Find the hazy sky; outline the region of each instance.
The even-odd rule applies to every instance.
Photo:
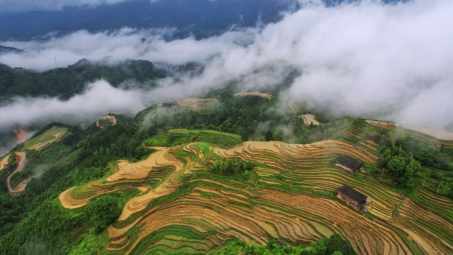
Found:
[[[438,127],[453,127],[453,116],[448,109],[453,109],[453,73],[450,69],[453,65],[453,0],[415,0],[403,4],[385,5],[372,1],[329,8],[318,4],[310,5],[294,13],[287,14],[282,21],[262,27],[230,32],[201,40],[190,38],[166,41],[154,31],[123,28],[115,32],[93,34],[83,31],[42,42],[0,42],[1,45],[12,46],[26,50],[27,54],[12,54],[0,56],[0,62],[16,67],[23,67],[41,71],[55,67],[54,57],[60,66],[66,66],[84,58],[95,60],[108,56],[118,60],[127,58],[181,64],[191,61],[198,61],[206,65],[205,73],[197,77],[182,77],[182,82],[176,83],[170,79],[161,81],[162,88],[158,91],[146,93],[110,91],[105,84],[96,86],[111,92],[104,94],[107,104],[94,99],[86,110],[92,109],[95,116],[110,107],[121,112],[135,112],[148,103],[164,99],[171,100],[183,97],[202,89],[220,85],[231,79],[240,79],[246,88],[273,86],[283,79],[289,68],[296,68],[302,73],[286,93],[293,99],[307,104],[315,108],[328,108],[338,115],[352,115],[390,119],[406,123]],[[73,109],[77,111],[78,104],[57,102],[53,99],[37,99],[30,102],[37,105],[45,101],[68,112]],[[0,108],[0,115],[7,119],[15,114],[6,114],[15,111],[26,112],[22,106],[28,102],[19,98],[11,108]],[[51,108],[33,111],[33,116],[52,116]],[[78,99],[88,98],[98,90],[92,89]],[[116,102],[116,97],[122,98],[131,105]]]

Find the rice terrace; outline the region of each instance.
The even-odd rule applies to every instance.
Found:
[[[70,0],[0,1],[0,226],[0,255],[383,255],[453,255],[453,71],[453,25],[453,0]]]
[[[96,196],[124,189],[136,188],[141,192],[126,203],[117,221],[108,227],[109,242],[105,254],[178,254],[219,253],[225,240],[237,237],[248,242],[266,244],[270,238],[282,239],[291,244],[309,244],[338,233],[349,241],[358,254],[450,254],[453,250],[452,202],[426,191],[419,190],[416,201],[386,187],[367,174],[367,169],[354,176],[339,170],[332,163],[336,155],[346,155],[362,161],[369,169],[379,158],[377,146],[371,141],[354,145],[343,141],[328,140],[307,144],[289,144],[281,142],[245,142],[227,146],[217,139],[217,143],[189,142],[157,151],[144,160],[134,163],[123,161],[111,166],[111,174],[102,179],[69,189],[60,195],[59,199],[63,207],[76,210],[86,205]],[[336,190],[344,183],[373,198],[373,204],[367,214],[354,210],[335,197]],[[227,160],[250,163],[252,167],[236,176],[220,176],[212,170],[215,164]],[[200,138],[204,135],[221,137],[229,135],[210,131],[186,131],[196,133]],[[443,210],[427,209],[427,204]]]
[[[156,104],[141,111],[133,119],[119,115],[108,115],[84,128],[52,123],[43,128],[1,160],[2,172],[13,199],[26,199],[34,193],[43,194],[34,198],[44,202],[2,240],[9,245],[17,243],[12,241],[19,237],[28,242],[38,233],[53,231],[46,240],[63,243],[69,254],[280,254],[331,254],[335,252],[345,254],[451,254],[453,250],[453,209],[451,184],[453,152],[451,140],[443,140],[387,122],[346,117],[332,118],[321,112],[310,111],[299,105],[291,105],[282,109],[275,96],[272,100],[258,95],[235,96],[234,88],[228,87],[208,94],[206,100],[182,100],[177,103]],[[223,107],[191,107],[180,102],[216,102]],[[264,122],[270,119],[279,125],[265,127],[274,131],[255,132],[263,128],[254,118]],[[31,222],[38,217],[44,223],[38,226]],[[41,183],[53,183],[50,189]],[[56,225],[50,231],[44,225]],[[56,183],[55,176],[64,176]],[[290,128],[298,132],[285,133]],[[248,132],[244,127],[253,126]]]

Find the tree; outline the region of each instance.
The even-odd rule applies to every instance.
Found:
[[[387,166],[387,167],[389,170],[390,175],[397,177],[402,177],[405,173],[405,168],[406,164],[405,161],[405,157],[404,157],[400,155],[396,155],[398,156],[394,156],[388,161]]]
[[[269,129],[265,134],[265,140],[268,141],[272,141],[273,139],[273,135],[271,131]]]
[[[248,141],[249,139],[249,135],[250,137],[249,132],[245,131],[243,133],[242,131],[241,137],[242,141]]]
[[[119,208],[117,200],[113,197],[109,196],[102,196],[98,198],[91,201],[85,210],[86,210],[87,215],[90,215],[90,220],[94,222],[95,226],[95,233],[100,234],[107,226],[111,224],[120,216],[121,212],[121,208]]]
[[[343,240],[341,236],[339,234],[335,234],[326,240],[325,244],[327,248],[326,249],[326,254],[332,254],[336,252],[340,252],[340,254],[348,255],[352,255],[356,254],[356,253],[349,242],[345,240]]]
[[[449,192],[448,196],[453,199],[453,188],[451,188],[450,193]]]
[[[437,172],[436,171],[432,171],[430,175],[431,177],[437,179],[441,179],[441,175]]]

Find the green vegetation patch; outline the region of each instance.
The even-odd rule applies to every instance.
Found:
[[[171,225],[159,229],[149,234],[145,237],[141,239],[131,252],[131,254],[146,254],[149,246],[151,246],[157,242],[170,235],[179,237],[183,240],[198,240],[202,241],[206,240],[207,236],[217,234],[217,231],[211,230],[204,232],[200,232],[193,228],[188,226],[182,225]],[[181,254],[181,251],[177,251],[183,247],[168,247],[168,254]],[[196,243],[198,242],[192,242],[192,249],[197,250]],[[188,241],[188,246],[190,243]]]
[[[200,130],[178,129],[172,129],[165,133],[159,134],[145,140],[144,142],[146,146],[161,146],[170,147],[182,144],[193,142],[202,142],[211,143],[223,147],[233,147],[242,143],[241,137],[238,135],[216,131],[210,130]]]
[[[280,242],[275,239],[271,239],[266,245],[261,245],[252,243],[248,243],[242,240],[238,239],[223,244],[210,250],[207,254],[232,255],[240,254],[244,255],[261,254],[259,255],[272,254],[313,255],[328,255],[332,254],[337,255],[337,254],[348,255],[355,255],[356,253],[349,242],[342,239],[341,235],[335,234],[330,237],[322,240],[317,243],[311,243],[311,247],[306,248],[302,245],[295,247]]]

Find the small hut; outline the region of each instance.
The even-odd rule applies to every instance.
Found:
[[[343,185],[343,186],[337,189],[338,193],[337,198],[345,202],[350,206],[357,210],[362,210],[365,212],[367,212],[373,201],[370,198],[363,194],[355,190],[351,187],[347,185]]]
[[[351,157],[345,155],[341,155],[336,158],[335,165],[341,169],[342,169],[352,174],[354,174],[363,169],[364,165],[363,163]]]
[[[436,163],[441,164],[449,165],[450,163],[450,161],[446,159],[438,158],[436,158]]]

